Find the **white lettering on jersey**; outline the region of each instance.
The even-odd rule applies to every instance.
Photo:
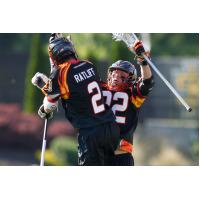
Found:
[[[81,81],[85,80],[82,76],[80,72],[79,74],[78,74]]]
[[[79,76],[78,75],[74,75],[74,77],[77,83],[80,82]]]
[[[88,69],[79,73],[74,75],[74,78],[77,83],[78,83],[90,78],[95,75],[94,69],[93,68],[89,68],[91,69]]]

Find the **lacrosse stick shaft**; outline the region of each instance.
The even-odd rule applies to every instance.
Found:
[[[43,137],[42,150],[41,155],[40,166],[44,166],[45,155],[46,145],[46,136],[47,128],[48,120],[46,117],[45,121],[44,130]]]
[[[187,111],[191,112],[192,110],[191,108],[179,94],[174,88],[167,80],[157,68],[145,54],[143,54],[144,59],[145,59],[152,68],[158,75],[163,81],[167,86],[173,93],[183,105],[186,109]]]

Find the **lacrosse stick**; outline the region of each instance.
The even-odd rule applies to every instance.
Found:
[[[46,136],[47,128],[48,120],[46,117],[45,121],[44,130],[43,136],[42,149],[41,155],[40,166],[44,166],[45,155],[46,145]]]
[[[31,81],[33,85],[39,88],[40,89],[42,89],[44,86],[48,81],[49,80],[47,76],[44,74],[37,72],[34,76]],[[44,166],[45,155],[46,145],[46,138],[47,128],[48,120],[49,119],[45,118],[44,130],[43,137],[42,148],[41,155],[40,166]]]
[[[178,99],[186,109],[187,111],[191,112],[192,110],[192,109],[179,94],[173,87],[165,78],[157,68],[148,57],[143,53],[142,55],[144,58],[152,68],[158,75],[163,81],[172,92]],[[113,39],[117,41],[122,41],[126,44],[130,51],[131,51],[135,54],[134,50],[133,49],[134,44],[138,41],[139,41],[137,37],[134,33],[113,33]]]

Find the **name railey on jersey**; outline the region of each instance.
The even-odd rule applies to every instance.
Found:
[[[95,75],[94,69],[92,68],[90,68],[86,70],[74,75],[74,78],[76,81],[78,83],[90,78]]]

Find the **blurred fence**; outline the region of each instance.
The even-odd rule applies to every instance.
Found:
[[[160,58],[152,59],[160,71],[165,77],[185,100],[193,109],[192,113],[188,113],[182,105],[155,72],[153,72],[155,81],[155,85],[149,97],[144,105],[142,109],[141,116],[142,119],[149,118],[179,118],[183,119],[184,118],[198,120],[199,108],[199,87],[198,89],[199,83],[199,62],[198,58],[173,57],[171,58]]]
[[[198,58],[175,57],[171,58],[159,58],[153,59],[161,72],[165,77],[193,109],[193,111],[189,113],[176,98],[168,88],[154,72],[155,86],[141,110],[140,121],[141,122],[140,127],[136,130],[135,139],[136,146],[139,145],[135,152],[136,162],[139,165],[198,165],[199,161],[199,87],[199,62]]]
[[[198,123],[193,120],[171,119],[164,119],[154,118],[146,120],[143,124],[140,124],[136,131],[134,139],[134,143],[135,149],[134,153],[136,165],[199,165],[199,148]]]

